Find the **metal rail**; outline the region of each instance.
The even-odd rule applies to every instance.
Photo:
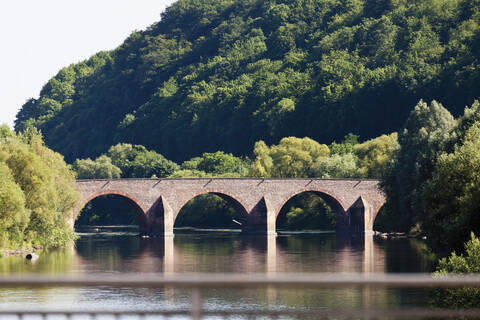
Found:
[[[380,310],[375,309],[359,310],[301,309],[274,310],[270,309],[256,310],[235,309],[225,310],[203,310],[202,289],[241,289],[276,288],[280,289],[299,288],[319,289],[334,288],[442,288],[473,287],[480,288],[480,275],[433,276],[429,274],[361,274],[323,273],[321,274],[277,274],[273,275],[257,274],[173,274],[169,275],[149,274],[140,274],[71,276],[27,275],[0,276],[0,288],[29,288],[62,287],[96,287],[159,288],[165,287],[187,289],[191,291],[191,304],[189,310],[98,310],[94,311],[76,310],[0,310],[0,318],[4,316],[18,316],[19,320],[26,316],[40,316],[44,319],[49,316],[58,315],[72,316],[81,315],[87,316],[108,315],[118,318],[124,315],[149,316],[186,316],[190,315],[191,319],[201,319],[205,316],[214,316],[229,317],[233,316],[248,317],[262,316],[274,319],[287,317],[319,319],[339,318],[344,319],[392,319],[457,318],[480,318],[480,309],[457,310],[439,309],[414,309]]]
[[[256,274],[209,274],[198,273],[190,274],[186,273],[166,275],[156,274],[134,274],[110,275],[100,274],[84,276],[19,275],[0,276],[0,287],[20,287],[24,286],[33,287],[94,287],[99,286],[155,288],[167,286],[188,289],[252,288],[271,286],[279,288],[305,288],[314,289],[360,287],[416,288],[449,287],[480,287],[480,275],[463,275],[435,276],[428,274],[386,274],[364,273],[326,273],[314,274],[278,273],[274,275]]]
[[[0,317],[5,316],[16,316],[20,318],[27,316],[40,316],[43,318],[50,316],[65,316],[69,318],[73,316],[88,316],[92,318],[99,316],[111,316],[118,318],[125,316],[136,316],[140,318],[147,316],[160,316],[164,317],[181,316],[189,316],[193,319],[200,319],[203,317],[214,316],[231,317],[233,316],[246,317],[258,316],[275,318],[296,317],[316,319],[381,319],[415,319],[434,318],[438,319],[461,318],[479,318],[480,314],[480,309],[459,310],[437,309],[429,309],[411,308],[413,309],[391,310],[329,310],[325,309],[309,310],[253,310],[235,309],[214,311],[210,310],[201,311],[199,318],[188,310],[168,310],[138,311],[126,310],[122,311],[116,310],[87,311],[81,310],[26,311],[18,310],[0,311]]]
[[[311,180],[316,181],[361,181],[379,181],[379,179],[365,178],[278,178],[272,177],[268,178],[252,177],[206,177],[200,178],[188,177],[183,178],[114,178],[110,179],[106,178],[98,179],[99,178],[85,179],[77,179],[76,182],[106,181],[121,181],[126,180],[133,181],[131,180],[154,181],[159,181],[192,180],[215,180],[219,181],[222,180],[247,180],[270,181],[287,180],[307,181]]]

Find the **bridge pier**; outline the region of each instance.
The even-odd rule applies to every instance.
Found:
[[[152,236],[163,236],[168,237],[173,236],[174,216],[173,211],[163,197],[160,197],[156,203],[147,211],[147,218],[149,226],[148,234]]]
[[[368,203],[364,197],[360,196],[350,207],[347,211],[346,214],[348,218],[348,232],[360,232],[369,233],[373,232],[373,228],[374,212],[373,207]]]
[[[270,235],[268,236],[276,235],[276,217],[275,210],[273,210],[266,199],[262,198],[255,206],[250,212],[246,221],[242,225],[242,234],[247,234]]]

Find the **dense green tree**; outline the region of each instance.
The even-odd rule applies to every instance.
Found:
[[[452,143],[462,144],[466,134],[469,129],[476,123],[480,123],[480,104],[478,100],[475,100],[471,107],[466,107],[462,116],[458,120],[454,130],[455,138]]]
[[[3,245],[17,247],[35,245],[41,245],[47,247],[61,246],[74,238],[73,231],[68,227],[68,222],[74,209],[78,206],[79,194],[75,187],[74,175],[64,161],[62,156],[45,147],[41,135],[34,130],[30,130],[19,136],[9,132],[6,128],[2,126],[0,140],[0,169],[2,177],[1,199],[0,206],[2,210],[2,227],[6,234],[2,236]]]
[[[143,178],[147,178],[154,177],[158,178],[167,177],[178,169],[180,167],[175,163],[168,160],[160,154],[159,154],[154,151],[147,151],[138,154],[131,163],[129,167],[131,171],[130,177]],[[126,177],[125,175],[122,177]]]
[[[382,135],[379,137],[375,138],[354,146],[353,152],[357,158],[357,162],[358,170],[357,175],[358,177],[373,178],[381,178],[385,171],[388,163],[391,160],[394,153],[398,148],[398,136],[396,132],[389,135]]]
[[[262,141],[255,143],[254,153],[256,157],[252,165],[252,175],[262,177],[309,177],[313,175],[312,166],[315,161],[320,158],[327,157],[331,151],[326,145],[322,145],[315,141],[307,137],[303,138],[290,137],[282,139],[278,145],[273,145],[269,147]]]
[[[182,170],[197,170],[198,168],[198,164],[202,161],[202,157],[194,157],[189,160],[184,161],[181,165],[180,168]]]
[[[57,220],[62,218],[61,214],[65,218],[69,218],[72,211],[77,208],[80,196],[75,184],[75,174],[65,162],[63,156],[46,147],[45,146],[42,137],[40,133],[32,133],[28,140],[33,152],[39,156],[46,165],[53,172],[54,182],[54,187],[58,196],[58,201],[56,205],[57,212],[59,212],[59,216]],[[64,221],[58,221],[58,223],[61,227]]]
[[[88,159],[78,159],[73,163],[72,168],[76,173],[78,179],[111,179],[120,178],[122,171],[112,163],[111,159],[107,155],[103,155],[94,160]]]
[[[480,232],[480,196],[480,122],[475,122],[467,132],[461,145],[457,145],[454,152],[449,154],[444,153],[439,158],[431,179],[428,183],[424,191],[426,206],[426,212],[422,219],[422,225],[432,243],[439,247],[461,249],[470,232]]]
[[[207,173],[203,171],[192,169],[184,169],[176,171],[169,176],[169,178],[195,178],[212,177],[212,175]]]
[[[355,155],[351,153],[347,153],[342,155],[338,154],[334,154],[329,157],[319,158],[316,161],[312,166],[312,170],[315,177],[324,178],[350,178],[357,177],[357,159]]]
[[[147,150],[144,146],[127,144],[118,144],[109,148],[107,155],[100,155],[96,160],[86,159],[77,159],[72,166],[79,179],[92,179],[97,178],[101,179],[126,178],[152,178],[150,177],[162,178],[168,176],[180,168],[177,164],[167,159],[154,151]]]
[[[214,153],[205,153],[200,157],[195,157],[182,163],[179,170],[170,175],[171,178],[179,178],[186,177],[184,178],[197,177],[240,177],[248,175],[249,169],[247,162],[242,159],[226,153],[222,151],[218,151]]]
[[[120,143],[110,147],[106,155],[112,159],[113,164],[121,169],[124,175],[129,176],[131,175],[131,167],[137,155],[147,152],[147,150],[144,146],[138,145],[133,145],[124,143]]]
[[[354,149],[354,147],[358,144],[358,140],[359,136],[349,133],[349,134],[345,136],[343,141],[340,143],[335,142],[335,141],[331,143],[329,147],[331,154],[335,154],[344,155],[349,153],[353,153]]]
[[[437,160],[451,142],[452,136],[452,130],[455,124],[453,116],[440,104],[434,101],[430,105],[421,100],[411,112],[403,130],[398,135],[399,149],[395,154],[393,160],[388,167],[381,184],[387,199],[387,207],[390,212],[398,217],[398,228],[403,231],[407,231],[416,223],[420,221],[425,212],[426,206],[423,196],[425,185],[432,176]]]
[[[10,127],[7,125],[0,125],[0,139],[2,139],[2,142],[6,142],[9,140],[17,138],[15,133],[11,131]]]
[[[11,171],[5,163],[0,162],[0,181],[3,181],[0,185],[0,248],[7,248],[13,246],[22,246],[24,239],[24,231],[30,219],[30,212],[25,205],[25,195],[19,185],[15,181]]]
[[[112,159],[112,163],[121,169],[121,176],[124,178],[148,178],[155,177],[160,178],[168,176],[180,168],[176,163],[175,163],[166,159],[165,157],[155,151],[147,150],[144,146],[121,143],[109,148],[107,155]]]
[[[248,171],[248,167],[246,163],[241,159],[232,155],[233,154],[227,154],[221,151],[218,151],[214,153],[205,153],[200,157],[194,158],[189,161],[181,167],[192,166],[192,169],[200,170],[208,174],[217,175],[223,175],[228,173],[232,173],[241,176],[246,175]],[[193,168],[194,163],[196,163],[196,167]]]

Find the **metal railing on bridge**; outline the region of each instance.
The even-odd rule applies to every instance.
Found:
[[[262,309],[248,310],[242,309],[214,310],[204,309],[203,304],[202,291],[208,289],[256,289],[265,288],[288,289],[319,289],[368,288],[458,288],[471,287],[480,288],[480,276],[475,275],[441,276],[433,276],[429,274],[345,274],[339,273],[277,274],[273,275],[257,274],[173,274],[169,275],[149,274],[141,274],[70,276],[22,275],[0,277],[0,288],[63,288],[106,287],[129,288],[178,288],[190,291],[190,308],[171,310],[96,310],[92,311],[71,309],[57,310],[39,310],[0,309],[0,317],[11,316],[23,319],[27,316],[39,316],[43,319],[53,316],[63,315],[69,318],[73,316],[112,316],[116,319],[125,316],[149,317],[156,316],[168,317],[183,316],[201,320],[203,317],[250,318],[259,317],[273,319],[307,318],[312,319],[415,319],[480,318],[480,308],[462,310],[421,308],[381,309],[344,309],[340,310],[324,308],[314,309]]]

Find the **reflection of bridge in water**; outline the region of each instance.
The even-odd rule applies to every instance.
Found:
[[[342,235],[334,235],[327,237],[319,236],[306,236],[307,242],[296,236],[243,236],[234,241],[229,240],[224,242],[224,246],[218,246],[221,236],[213,234],[211,241],[204,237],[204,241],[192,240],[195,234],[182,235],[178,237],[139,238],[131,243],[132,247],[124,248],[123,256],[111,257],[106,249],[101,247],[91,247],[87,245],[77,245],[76,251],[76,259],[82,260],[84,256],[89,259],[89,263],[76,263],[80,265],[89,265],[93,270],[114,268],[124,272],[143,273],[189,273],[193,272],[264,273],[268,274],[290,272],[385,272],[385,255],[384,248],[376,244],[371,234],[354,236]],[[305,243],[315,244],[317,250],[311,250],[307,247],[293,250],[292,248],[302,247]],[[317,263],[301,263],[305,256],[297,253],[308,252],[308,259]],[[215,263],[213,263],[210,248],[215,246]],[[120,254],[119,247],[114,250],[115,254]],[[98,256],[93,261],[89,256]],[[308,238],[316,240],[309,243]]]
[[[271,235],[275,235],[276,218],[287,201],[296,195],[305,192],[313,192],[323,199],[335,212],[337,228],[355,232],[368,232],[372,230],[375,218],[385,201],[383,193],[379,189],[377,180],[345,179],[272,179],[250,178],[192,178],[190,179],[127,179],[105,180],[80,180],[76,182],[82,194],[82,205],[74,214],[72,226],[83,206],[93,199],[103,195],[118,195],[125,198],[134,209],[140,229],[142,233],[168,236],[173,235],[173,228],[175,220],[181,209],[188,201],[201,194],[215,194],[228,202],[240,214],[243,233],[259,233]]]
[[[214,233],[201,237],[194,233],[177,235],[176,237],[153,237],[149,238],[131,237],[130,246],[113,246],[107,242],[102,246],[91,246],[86,242],[76,245],[76,259],[84,262],[79,264],[86,268],[82,271],[87,273],[97,270],[119,270],[123,272],[149,274],[200,273],[264,274],[273,276],[279,273],[356,272],[365,273],[375,272],[384,273],[386,269],[386,261],[384,248],[375,242],[372,234],[342,235],[336,234],[295,236],[237,236]],[[318,299],[314,292],[304,291],[281,292],[276,288],[266,287],[266,291],[258,297],[275,306],[278,301],[295,299],[299,293],[306,299]],[[362,301],[363,306],[368,307],[386,299],[388,293],[375,290],[375,299],[372,299],[369,287],[359,291],[354,289],[342,291],[343,298],[353,301]],[[176,294],[181,294],[179,290],[167,285],[164,289],[164,300],[174,306]],[[332,297],[336,297],[339,293],[332,292]],[[232,298],[227,295],[226,299]]]

